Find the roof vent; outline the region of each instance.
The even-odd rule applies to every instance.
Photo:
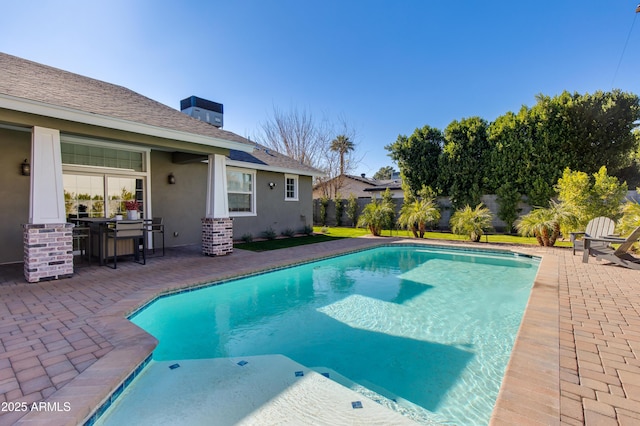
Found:
[[[203,99],[195,96],[192,96],[181,101],[181,111],[189,116],[208,123],[216,127],[221,128],[223,125],[223,104]]]

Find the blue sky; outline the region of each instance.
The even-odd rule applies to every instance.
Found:
[[[5,1],[0,16],[0,51],[123,86],[178,109],[180,99],[194,95],[225,104],[224,129],[252,138],[273,112],[273,108],[307,110],[317,117],[336,121],[342,116],[355,131],[360,163],[355,172],[371,175],[381,167],[392,164],[384,146],[395,141],[399,134],[411,134],[415,128],[429,125],[443,129],[453,120],[477,115],[491,121],[504,113],[535,104],[535,94],[556,95],[565,90],[582,93],[617,88],[640,95],[640,21],[635,12],[638,0],[536,1],[475,1],[277,0],[191,1],[109,0],[97,1],[36,0],[28,2]]]

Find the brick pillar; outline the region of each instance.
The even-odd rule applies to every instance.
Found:
[[[202,218],[202,250],[204,255],[213,256],[225,255],[233,252],[233,218]]]
[[[27,282],[36,282],[44,280],[67,278],[73,275],[73,240],[72,231],[73,225],[68,223],[59,224],[23,224],[24,258],[24,274]]]

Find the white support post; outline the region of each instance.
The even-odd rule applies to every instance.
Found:
[[[209,155],[208,168],[207,201],[206,218],[229,218],[228,207],[226,168],[226,156],[215,154],[217,155]]]
[[[60,137],[59,130],[39,127],[33,127],[32,132],[31,159],[29,223],[23,225],[24,249],[24,273],[27,281],[32,282],[69,277],[73,274],[72,225],[67,223],[65,213]]]
[[[215,154],[217,155],[209,155],[209,161],[207,189],[206,212],[206,217],[202,219],[202,250],[204,255],[214,256],[225,255],[233,252],[233,220],[229,216],[228,207],[226,169],[226,156]]]
[[[32,131],[30,191],[30,206],[29,223],[37,224],[66,223],[63,184],[60,136],[59,130],[39,127],[34,127]]]

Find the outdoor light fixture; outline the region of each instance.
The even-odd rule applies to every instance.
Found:
[[[21,174],[24,176],[30,176],[30,165],[27,160],[26,158],[23,163],[21,165]]]
[[[168,184],[172,184],[170,185],[176,184],[176,179],[172,172],[168,176]]]
[[[278,185],[274,182],[269,182],[268,185],[271,190],[272,190]]]

